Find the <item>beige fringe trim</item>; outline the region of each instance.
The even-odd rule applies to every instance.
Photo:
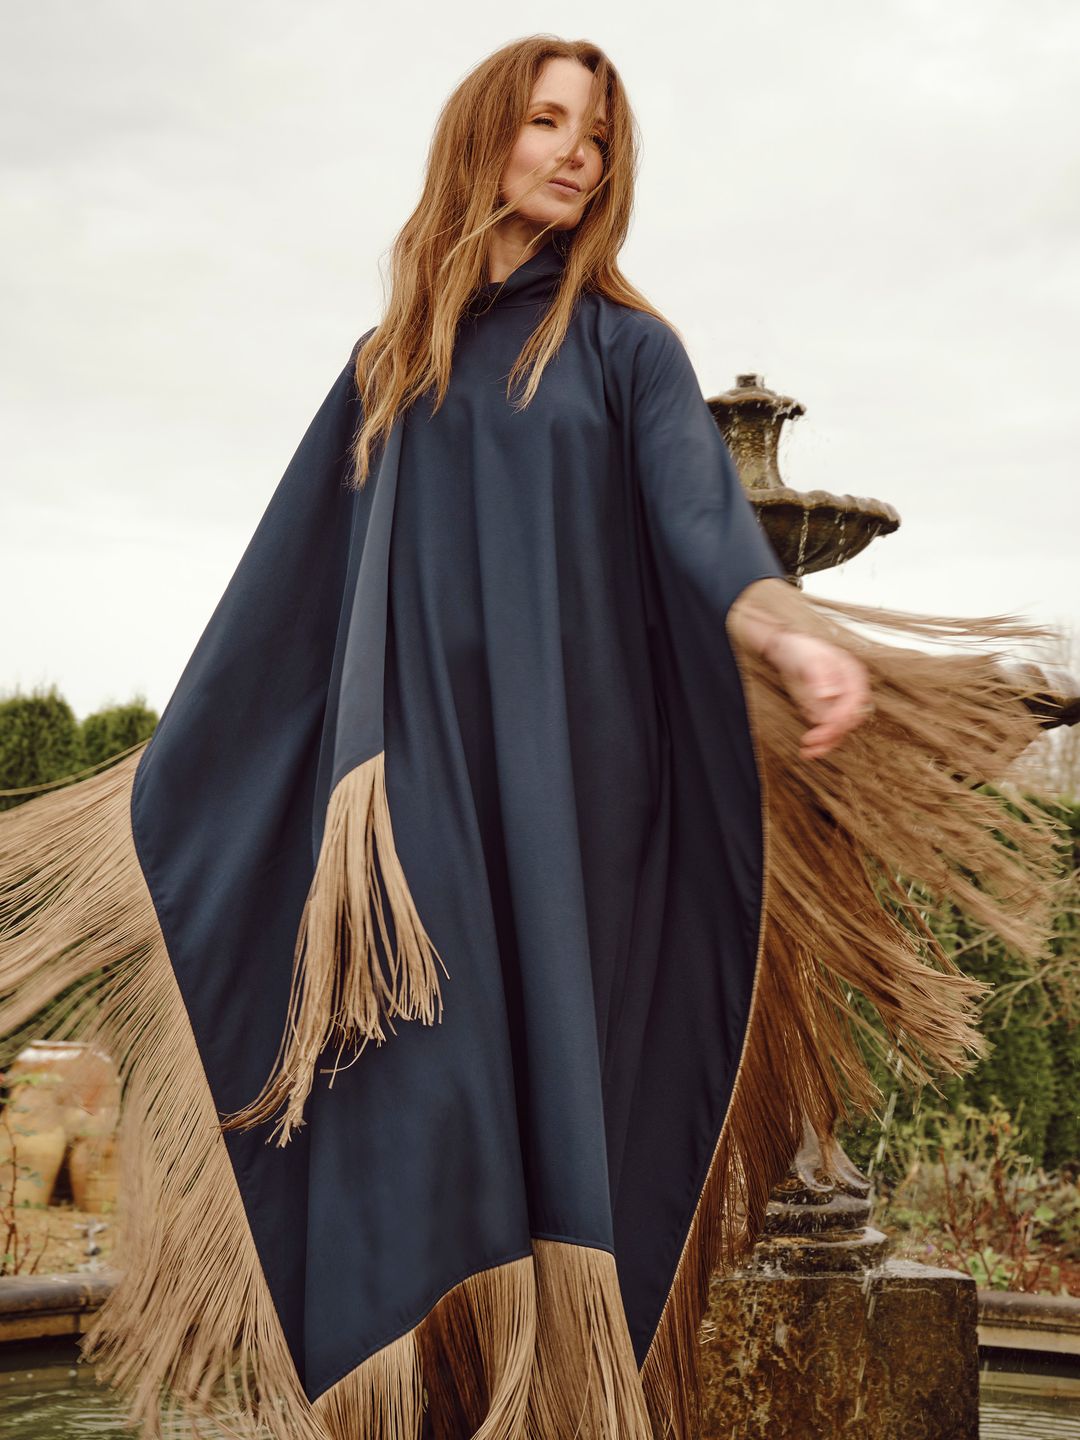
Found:
[[[936,1071],[959,1073],[983,1050],[975,1006],[986,988],[963,974],[936,941],[914,883],[926,887],[938,905],[951,901],[1032,961],[1047,952],[1055,898],[1065,883],[1056,847],[1065,839],[1059,826],[1021,794],[1009,794],[1010,808],[971,787],[1000,780],[1010,763],[1041,731],[1024,704],[1022,683],[999,668],[1003,652],[937,655],[870,640],[841,622],[871,625],[903,638],[959,643],[1043,639],[1053,632],[1006,617],[963,619],[912,615],[822,600],[783,586],[758,589],[753,599],[783,623],[821,635],[860,656],[869,669],[876,713],[820,759],[803,760],[797,751],[806,726],[770,665],[735,644],[761,782],[765,856],[765,897],[750,1018],[731,1103],[641,1376],[656,1436],[696,1440],[700,1421],[699,1328],[708,1303],[711,1275],[733,1269],[760,1236],[770,1191],[786,1174],[808,1122],[825,1138],[843,1113],[870,1108],[879,1099],[856,1040],[860,1032],[873,1038],[858,997],[870,1002],[882,1020],[894,1067],[919,1083]]]
[[[622,1305],[614,1258],[607,1251],[555,1241],[533,1240],[532,1255],[478,1273],[450,1290],[415,1330],[370,1357],[315,1402],[314,1408],[333,1440],[417,1440],[423,1419],[425,1391],[431,1432],[439,1440],[652,1440],[653,1435]]]
[[[863,658],[870,670],[878,713],[819,761],[798,759],[803,723],[767,665],[737,651],[762,787],[766,888],[751,1014],[731,1103],[642,1375],[637,1376],[612,1256],[589,1248],[535,1240],[532,1256],[487,1270],[452,1288],[415,1329],[380,1349],[311,1406],[302,1391],[263,1276],[193,1036],[130,835],[131,784],[141,751],[100,774],[0,815],[0,1033],[26,1024],[61,991],[68,1003],[51,1036],[87,1038],[118,1058],[125,1096],[120,1142],[124,1200],[118,1244],[126,1270],[85,1342],[149,1439],[160,1436],[159,1404],[190,1417],[211,1417],[228,1433],[270,1440],[416,1440],[426,1391],[439,1440],[571,1440],[695,1440],[699,1408],[698,1335],[713,1271],[734,1265],[758,1235],[770,1189],[785,1174],[807,1121],[826,1136],[839,1113],[877,1098],[855,1042],[862,1020],[857,993],[878,1009],[895,1054],[911,1076],[962,1069],[979,1047],[974,1011],[981,987],[963,975],[935,941],[912,882],[957,905],[1027,956],[1044,954],[1058,873],[1059,826],[1017,793],[1007,807],[972,786],[999,777],[1039,731],[1014,676],[1004,679],[994,653],[937,656],[866,640],[841,622],[870,623],[900,636],[974,641],[1024,639],[1041,632],[1006,619],[952,621],[810,600],[781,599]],[[399,873],[386,884],[400,942],[388,974],[366,958],[372,936],[387,937],[372,899],[373,852],[385,869],[393,845],[379,759],[346,789],[339,785],[319,867],[328,894],[309,897],[307,969],[321,956],[318,983],[294,1011],[295,1098],[303,1091],[312,1035],[343,1035],[399,1010],[431,1017],[421,941]],[[349,945],[349,982],[327,981],[326,941],[337,930]]]
[[[332,1085],[345,1046],[359,1042],[358,1056],[372,1038],[380,1045],[385,1041],[384,1020],[395,1034],[391,1016],[433,1024],[443,1016],[436,960],[449,975],[418,915],[394,843],[385,782],[383,751],[346,773],[331,795],[319,858],[298,929],[287,1023],[273,1068],[258,1097],[223,1121],[223,1129],[245,1129],[271,1119],[284,1106],[284,1112],[270,1136],[282,1147],[300,1125],[320,1053],[333,1041],[339,1048],[330,1072]],[[392,951],[383,892],[394,927],[395,946]],[[383,971],[379,941],[390,971]]]
[[[478,1273],[447,1293],[414,1332],[427,1399],[432,1434],[439,1440],[573,1440],[651,1440],[652,1434],[621,1299],[614,1257],[606,1251],[536,1238],[530,1256]],[[365,1392],[373,1356],[315,1403],[318,1411],[345,1406],[337,1392]],[[388,1431],[386,1439],[417,1436],[421,1413],[415,1409],[399,1414],[400,1430]],[[354,1428],[333,1431],[336,1440],[383,1433]],[[406,1351],[402,1365],[411,1374],[412,1355]]]
[[[163,1422],[211,1420],[224,1434],[270,1440],[418,1440],[426,1404],[439,1440],[572,1440],[650,1440],[651,1431],[622,1304],[614,1257],[605,1251],[555,1241],[533,1240],[532,1254],[471,1276],[445,1294],[415,1329],[389,1342],[311,1404],[301,1388],[262,1270],[192,1031],[133,844],[130,825],[131,786],[141,751],[100,775],[0,815],[0,1034],[19,1027],[64,989],[74,998],[48,1038],[80,1037],[118,1058],[124,1097],[120,1136],[122,1195],[117,1246],[124,1272],[84,1337],[84,1352],[125,1399],[131,1423],[149,1440],[161,1440]]]
[[[132,1422],[148,1440],[160,1440],[162,1405],[167,1418],[248,1415],[229,1432],[278,1440],[327,1440],[299,1383],[258,1259],[199,1054],[133,844],[130,823],[131,786],[141,750],[100,775],[3,813],[0,823],[0,1034],[14,1030],[62,991],[72,988],[72,1006],[51,1030],[51,1038],[79,1038],[100,1045],[119,1063],[123,1100],[119,1141],[122,1193],[116,1249],[126,1268],[84,1339],[84,1352],[125,1398]]]

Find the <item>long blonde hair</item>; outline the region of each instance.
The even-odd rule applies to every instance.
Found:
[[[591,43],[538,34],[510,43],[488,56],[470,72],[445,102],[432,137],[421,199],[391,246],[390,291],[384,318],[357,352],[356,378],[365,416],[353,443],[353,486],[362,489],[368,474],[374,445],[388,434],[396,416],[429,390],[434,390],[434,411],[440,407],[449,384],[455,339],[462,314],[476,289],[487,280],[489,230],[515,208],[500,201],[500,177],[522,126],[538,73],[551,58],[576,59],[593,73],[591,101],[595,107],[603,97],[607,111],[603,174],[569,240],[560,284],[542,320],[523,346],[508,377],[508,399],[520,380],[525,384],[516,406],[523,409],[535,395],[544,368],[561,346],[578,297],[585,288],[670,323],[621,274],[615,260],[629,228],[640,149],[638,130],[619,75],[603,51]]]

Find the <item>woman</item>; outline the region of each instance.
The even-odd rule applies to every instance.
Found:
[[[896,874],[925,882],[1032,950],[1040,943],[1053,837],[1021,803],[1012,819],[973,789],[1035,735],[1034,723],[984,655],[942,661],[858,637],[835,617],[871,619],[898,633],[964,635],[964,625],[813,604],[791,587],[755,519],[677,335],[616,268],[633,197],[634,127],[619,76],[597,47],[536,36],[498,50],[464,80],[439,117],[421,201],[395,243],[393,286],[384,320],[359,341],[304,438],[147,747],[101,775],[1,817],[7,922],[0,1025],[22,1023],[65,986],[77,987],[66,1034],[88,1021],[125,1065],[125,1272],[88,1345],[148,1424],[162,1395],[196,1413],[233,1409],[274,1437],[586,1437],[693,1436],[697,1335],[710,1271],[746,1252],[807,1122],[826,1139],[845,1098],[869,1104],[874,1094],[852,1036],[850,986],[862,989],[915,1074],[926,1060],[956,1070],[978,1045],[969,1006],[978,990],[941,953]],[[968,628],[979,637],[1027,633],[990,620]]]

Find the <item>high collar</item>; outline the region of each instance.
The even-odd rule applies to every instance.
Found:
[[[487,281],[475,289],[468,308],[472,314],[483,313],[490,309],[538,304],[549,300],[558,283],[564,268],[570,242],[566,232],[556,231],[551,233],[538,251],[515,269],[503,281]]]

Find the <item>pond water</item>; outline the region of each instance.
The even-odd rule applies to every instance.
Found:
[[[133,1432],[123,1426],[119,1408],[110,1392],[96,1382],[92,1367],[79,1361],[72,1341],[7,1346],[0,1353],[0,1436],[5,1440],[133,1440]],[[1080,1440],[1080,1384],[1058,1381],[1052,1376],[1012,1376],[1001,1372],[983,1375],[980,1436],[984,1440]],[[221,1433],[209,1426],[200,1426],[197,1434],[204,1440],[216,1440]],[[189,1431],[166,1427],[166,1435],[190,1435]]]
[[[996,1390],[990,1394],[983,1393],[980,1403],[980,1440],[1071,1440],[1080,1435],[1080,1399],[1072,1397],[1030,1395],[1026,1393],[1002,1394]]]

